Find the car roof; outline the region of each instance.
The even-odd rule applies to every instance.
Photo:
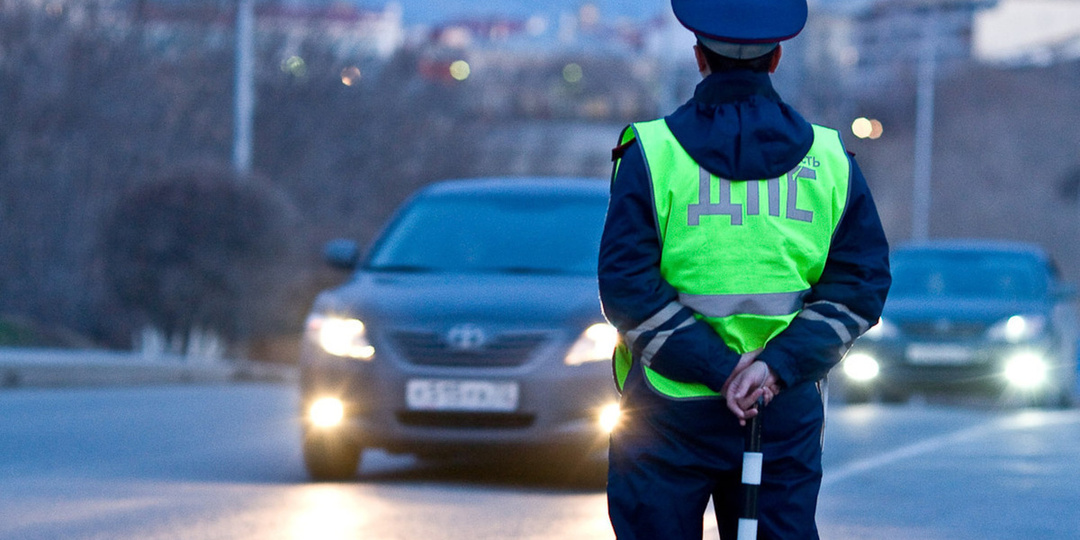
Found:
[[[917,251],[926,252],[930,251],[937,252],[966,252],[970,253],[981,252],[1005,253],[1020,254],[1036,257],[1045,260],[1050,259],[1046,252],[1040,245],[1030,242],[990,239],[964,238],[956,238],[952,239],[940,239],[906,243],[898,246],[892,251],[897,252],[913,252]]]
[[[424,195],[478,194],[520,194],[524,195],[571,194],[607,196],[609,192],[609,183],[601,179],[591,178],[549,177],[532,177],[519,176],[515,177],[488,177],[445,180],[428,185],[418,193]]]

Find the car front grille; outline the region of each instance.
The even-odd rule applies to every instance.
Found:
[[[442,335],[431,332],[397,331],[390,334],[390,339],[405,361],[415,365],[440,366],[487,367],[512,367],[519,366],[527,362],[529,358],[548,338],[546,334],[537,332],[527,333],[505,333],[493,336],[491,340],[476,348],[467,350],[454,349],[447,342]]]

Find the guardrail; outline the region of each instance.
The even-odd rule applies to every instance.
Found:
[[[294,382],[297,376],[296,367],[242,360],[199,359],[170,355],[146,357],[138,353],[95,350],[77,350],[0,348],[0,388],[33,387],[122,386],[197,383],[223,383],[249,381]]]

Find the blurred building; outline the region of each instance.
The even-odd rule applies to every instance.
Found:
[[[387,58],[403,45],[405,36],[401,4],[392,1],[385,3],[381,9],[362,8],[353,3],[300,0],[258,0],[254,3],[256,27],[259,31],[272,33],[279,39],[294,40],[315,36],[331,42],[341,56],[353,56]],[[229,30],[234,22],[237,2],[233,0],[126,0],[133,18],[157,33],[171,33],[189,24],[208,25],[219,25]]]
[[[317,0],[254,0],[256,30],[272,35],[275,40],[293,42],[310,37],[331,41],[335,50],[342,57],[368,57],[386,59],[404,45],[406,35],[401,4],[395,1],[384,2],[380,8],[364,8],[352,2]],[[238,1],[232,0],[0,0],[0,9],[40,9],[54,17],[63,18],[72,24],[91,24],[114,27],[119,30],[138,24],[148,40],[167,45],[186,35],[198,34],[222,41],[233,32]]]
[[[941,69],[947,70],[950,63],[966,61],[973,58],[973,29],[977,12],[995,6],[998,0],[810,0],[812,16],[801,40],[801,52],[805,69],[815,75],[827,74],[826,80],[838,81],[845,95],[853,97],[889,95],[899,87],[909,87],[915,65],[931,56]]]
[[[975,54],[981,62],[1012,66],[1033,65],[1044,66],[1080,58],[1080,3],[1075,0],[1001,0],[995,8],[979,14],[976,21],[974,40]]]
[[[597,3],[585,2],[573,11],[564,11],[554,17],[536,5],[536,11],[521,14],[500,16],[480,15],[456,18],[413,28],[406,44],[421,55],[420,72],[426,79],[451,84],[464,84],[473,96],[479,117],[527,120],[573,119],[626,121],[654,114],[658,61],[650,53],[646,43],[654,21],[635,22],[627,17],[605,17]]]

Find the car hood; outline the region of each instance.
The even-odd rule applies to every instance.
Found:
[[[602,320],[596,276],[575,276],[437,273],[433,274],[359,272],[351,282],[320,294],[315,304],[315,312],[345,313],[382,325],[436,325],[463,322],[498,324],[502,326],[539,326],[562,327],[570,324],[583,325]]]
[[[991,299],[917,298],[889,298],[884,309],[883,318],[893,321],[940,319],[976,321],[991,323],[1015,315],[1038,314],[1047,314],[1052,308],[1052,302],[1040,299],[1010,300]]]

